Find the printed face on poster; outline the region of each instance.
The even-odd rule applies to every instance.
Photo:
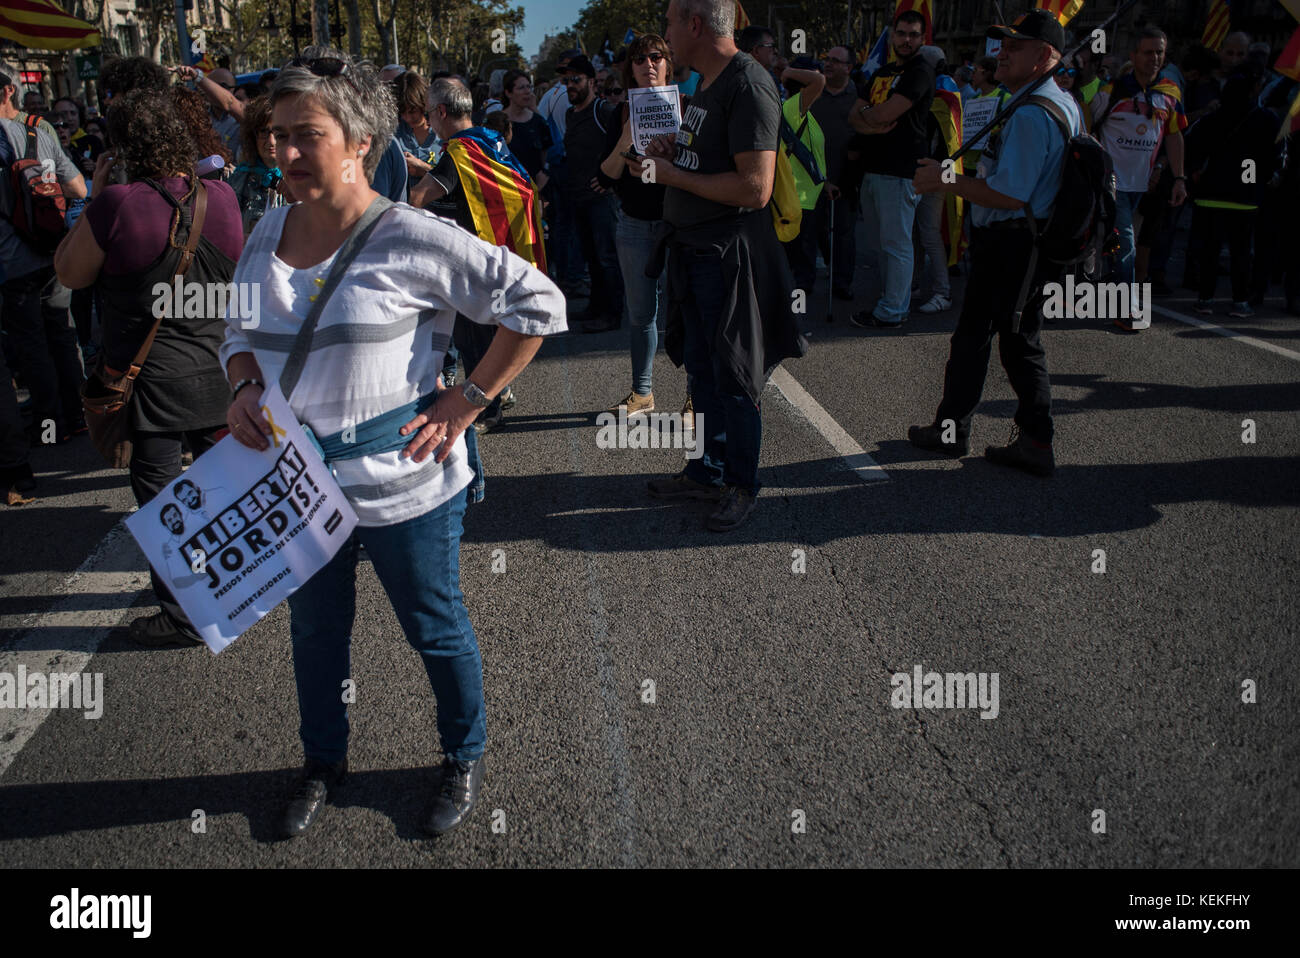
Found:
[[[165,580],[204,642],[217,654],[301,586],[337,553],[358,522],[354,513],[275,384],[262,395],[262,406],[272,427],[271,445],[259,453],[226,436],[196,461],[193,466],[125,521],[156,572]]]
[[[680,100],[677,86],[656,86],[641,88],[632,88],[627,91],[629,106],[633,148],[639,154],[644,154],[649,143],[655,136],[676,134],[681,124]]]

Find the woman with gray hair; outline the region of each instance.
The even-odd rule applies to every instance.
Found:
[[[286,807],[280,829],[287,838],[307,830],[346,773],[347,715],[339,691],[348,676],[358,544],[364,545],[410,644],[420,653],[436,698],[438,732],[445,755],[437,789],[421,823],[426,831],[438,835],[460,825],[478,800],[486,738],[481,659],[458,582],[459,542],[471,473],[463,433],[486,404],[529,363],[545,335],[564,331],[563,296],[544,274],[503,248],[488,245],[430,213],[380,197],[369,184],[396,122],[395,102],[371,64],[323,47],[311,47],[280,71],[270,94],[277,159],[298,204],[267,212],[250,236],[234,282],[261,284],[261,314],[255,328],[230,317],[221,356],[234,393],[226,422],[239,442],[264,451],[271,429],[258,406],[264,389],[278,382],[296,416],[320,438],[321,452],[359,518],[358,529],[331,561],[289,599],[292,643],[306,765],[301,784]],[[463,388],[439,389],[438,376],[457,313],[498,328],[491,347]]]

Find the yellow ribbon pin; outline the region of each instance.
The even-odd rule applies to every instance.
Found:
[[[276,424],[269,408],[264,406],[262,410],[272,431],[271,436],[274,444],[277,449],[280,445],[279,437],[287,437],[287,431]]]

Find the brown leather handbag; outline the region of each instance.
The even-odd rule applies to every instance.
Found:
[[[132,453],[132,428],[129,408],[135,381],[150,352],[163,317],[158,317],[126,372],[116,376],[108,373],[102,353],[95,369],[81,386],[81,396],[85,419],[91,439],[100,453],[112,468],[128,468]],[[175,275],[183,275],[189,267],[200,239],[207,208],[207,194],[204,180],[196,178],[195,210],[191,226]],[[182,214],[177,210],[177,222],[173,226],[169,243],[175,248],[175,233]]]

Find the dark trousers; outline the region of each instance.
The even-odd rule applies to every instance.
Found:
[[[6,350],[0,347],[0,473],[27,465],[30,445],[19,409],[11,371],[6,360]],[[0,492],[8,487],[0,480]]]
[[[673,246],[670,256],[684,256],[688,288],[684,290],[669,289],[670,298],[681,301],[685,334],[684,360],[694,415],[702,417],[695,441],[705,443],[701,457],[689,460],[684,471],[689,478],[708,485],[736,485],[756,495],[759,490],[758,470],[762,430],[761,411],[728,369],[724,356],[718,351],[718,325],[726,321],[724,277],[721,255],[714,250],[693,250]]]
[[[1019,401],[1015,423],[1033,440],[1050,444],[1053,437],[1050,385],[1040,334],[1043,282],[1060,282],[1061,268],[1041,260],[1016,333],[1011,331],[1011,320],[1030,257],[1032,238],[1025,228],[972,228],[971,271],[959,320],[951,339],[950,356],[946,366],[943,397],[936,414],[936,425],[949,418],[956,422],[959,435],[969,436],[973,413],[981,398],[995,333],[998,337],[1000,359]]]
[[[82,418],[79,390],[83,379],[83,370],[75,333],[68,308],[69,292],[54,279],[53,267],[46,267],[8,280],[3,285],[3,304],[0,308],[0,323],[9,339],[12,359],[31,392],[34,423],[40,429],[47,420],[53,420],[59,436],[66,435]]]
[[[588,313],[591,317],[612,316],[621,320],[623,309],[623,285],[615,241],[617,197],[613,192],[580,200],[574,203],[573,224],[590,274],[591,292]]]
[[[545,192],[550,204],[548,219],[550,230],[547,246],[547,257],[553,277],[558,284],[576,284],[583,278],[585,270],[573,220],[575,206],[566,194],[567,162],[562,160],[551,164],[550,177]]]
[[[805,208],[802,212],[800,230],[795,239],[782,244],[795,281],[795,287],[803,291],[806,297],[812,296],[816,282],[816,264],[818,252],[818,216],[817,209],[809,210]],[[826,200],[824,190],[820,200]]]
[[[1201,299],[1213,299],[1217,285],[1219,252],[1226,241],[1230,256],[1231,296],[1234,302],[1248,301],[1251,272],[1251,247],[1255,218],[1255,211],[1226,209],[1198,206],[1194,209],[1192,229],[1199,236],[1198,294]]]
[[[497,326],[477,323],[458,314],[455,322],[454,333],[454,341],[464,365],[466,378],[471,378],[475,369],[489,349],[497,330]],[[486,418],[494,418],[500,410],[500,395],[498,395],[482,415]]]
[[[852,293],[856,258],[856,226],[858,218],[858,210],[854,202],[857,192],[853,189],[845,188],[836,200],[830,201],[824,188],[815,213],[818,245],[823,259],[831,266],[832,289],[842,293]],[[833,231],[833,253],[830,241]],[[833,206],[833,230],[831,223]]]
[[[132,490],[138,505],[142,505],[151,500],[182,473],[181,463],[182,441],[186,441],[196,459],[215,444],[217,434],[225,424],[199,430],[163,432],[136,432],[133,437],[132,456],[130,464],[130,479]],[[151,568],[152,585],[162,611],[168,615],[177,629],[190,638],[199,639],[198,635],[163,579]]]

